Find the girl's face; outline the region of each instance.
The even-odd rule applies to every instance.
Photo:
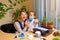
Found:
[[[19,16],[21,20],[25,21],[23,20],[27,19],[27,15],[26,12],[21,12],[21,15]]]
[[[31,17],[35,18],[34,12],[30,12],[29,15],[29,17]]]

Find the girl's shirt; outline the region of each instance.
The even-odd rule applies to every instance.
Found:
[[[30,26],[28,30],[29,31],[34,29],[32,28],[37,28],[38,27],[38,23],[37,22],[35,26],[34,23],[34,18],[30,23],[29,21]]]
[[[24,26],[24,22],[20,22],[19,24],[19,21],[16,21],[14,24],[15,29],[20,33],[22,33],[26,32],[27,28]],[[23,28],[23,29],[22,30],[22,28]]]

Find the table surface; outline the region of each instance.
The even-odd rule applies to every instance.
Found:
[[[13,38],[17,35],[14,33],[8,33],[2,32],[0,29],[0,40],[20,40],[20,38]],[[47,40],[51,40],[56,37],[53,36],[54,31],[57,31],[55,30],[51,33],[53,34],[51,34],[46,37],[41,36],[41,38],[45,38]],[[32,33],[25,33],[26,35],[25,36],[25,40],[29,40],[27,34],[31,35],[35,35]],[[34,40],[36,38],[34,37],[32,40]]]

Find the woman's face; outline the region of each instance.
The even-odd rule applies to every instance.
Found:
[[[21,20],[23,20],[27,19],[27,15],[26,12],[21,12],[21,15],[19,16]]]

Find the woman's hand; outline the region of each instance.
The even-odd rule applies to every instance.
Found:
[[[29,28],[29,24],[27,20],[25,23],[25,27]]]

